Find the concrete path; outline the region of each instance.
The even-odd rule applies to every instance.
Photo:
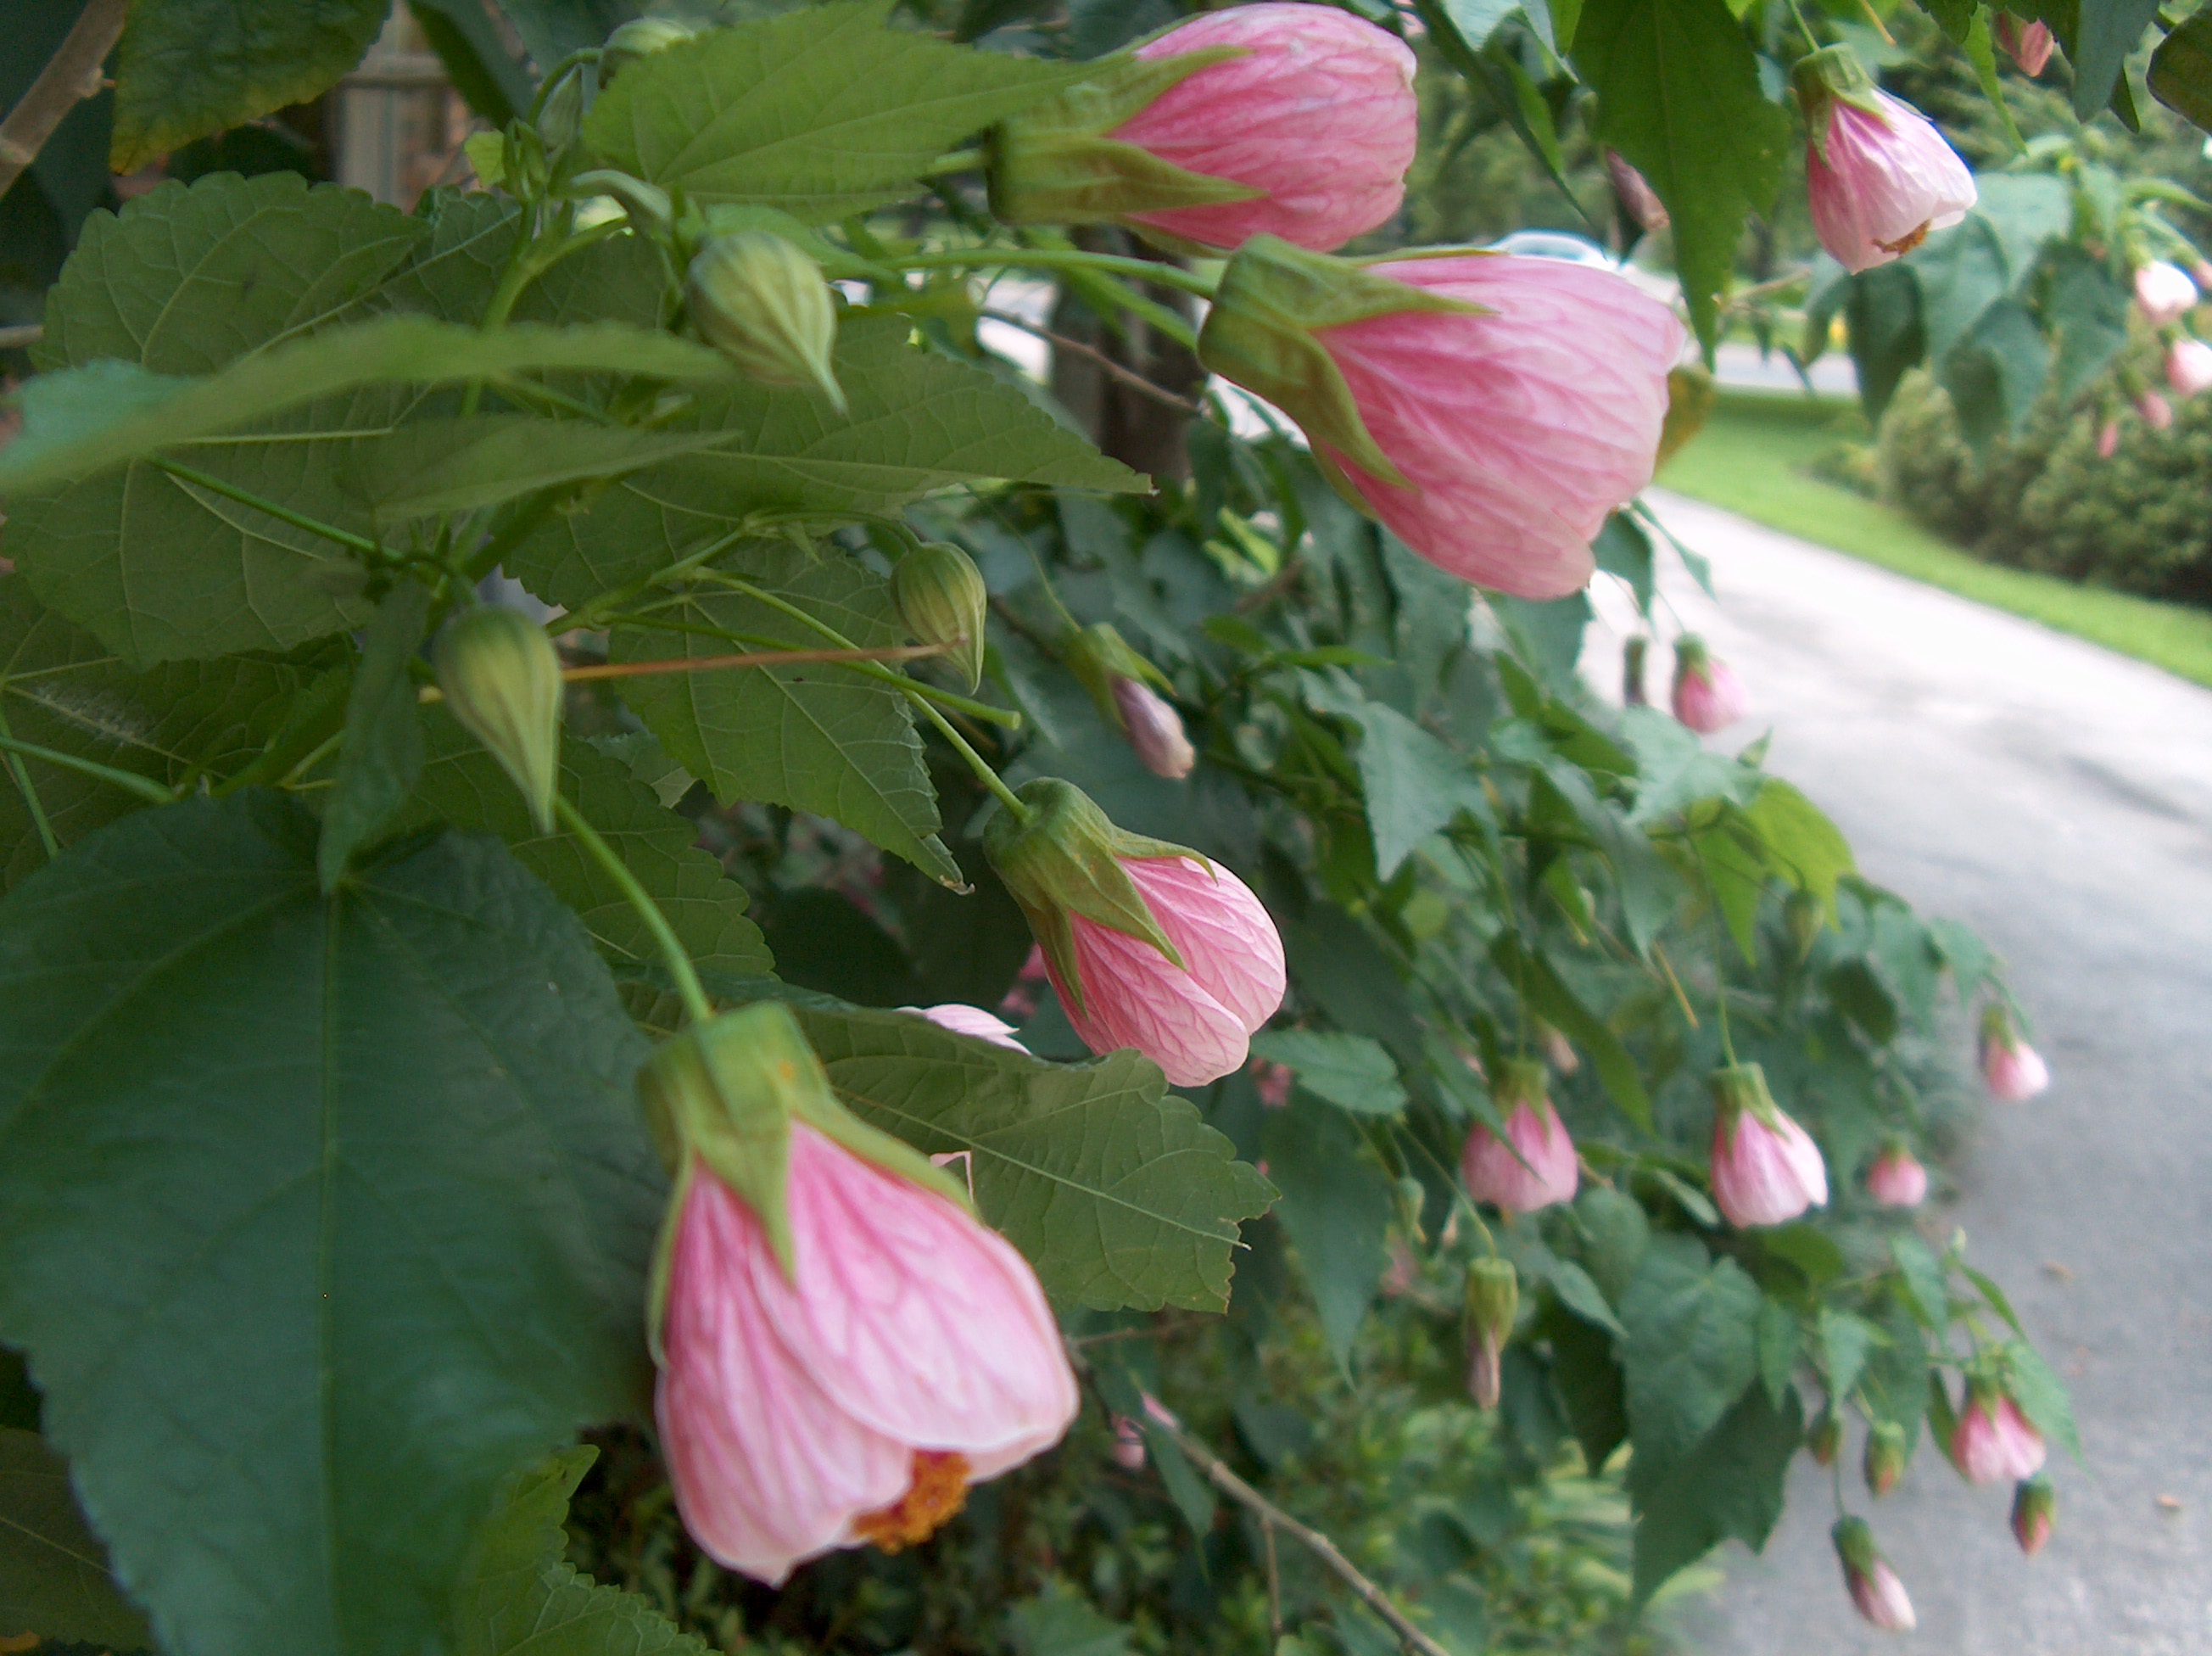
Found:
[[[2059,1531],[2038,1560],[2021,1558],[2007,1531],[2008,1492],[1968,1489],[1924,1443],[1901,1490],[1867,1511],[1917,1603],[1918,1635],[1897,1641],[1863,1626],[1849,1609],[1826,1533],[1832,1515],[1823,1475],[1802,1460],[1789,1513],[1762,1559],[1732,1545],[1718,1556],[1729,1581],[1715,1603],[1685,1617],[1697,1656],[1802,1656],[1914,1648],[1948,1656],[2193,1656],[2212,1652],[2212,693],[2084,643],[1676,497],[1657,496],[1665,521],[1713,564],[1717,606],[1674,566],[1662,589],[1749,684],[1755,716],[1729,736],[1746,742],[1772,723],[1771,766],[1815,797],[1853,840],[1865,873],[1928,910],[1969,922],[2005,956],[2057,1081],[2029,1105],[1990,1105],[1956,1172],[1962,1193],[1929,1215],[1936,1234],[1963,1226],[1975,1260],[2005,1283],[2032,1336],[2072,1385],[2089,1466],[2058,1465]],[[1617,642],[1594,637],[1588,666],[1601,684],[1617,685]]]

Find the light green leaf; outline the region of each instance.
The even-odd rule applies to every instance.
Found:
[[[695,963],[703,969],[743,977],[767,976],[773,962],[757,927],[746,915],[747,894],[711,854],[696,846],[696,831],[690,821],[666,807],[618,761],[571,734],[563,737],[560,789],[617,852],[625,866],[658,903]],[[429,758],[403,826],[441,820],[498,835],[519,860],[579,915],[603,956],[618,970],[652,969],[659,954],[641,917],[585,847],[564,829],[542,834],[532,821],[526,800],[495,760],[441,709],[426,720]]]
[[[2025,1339],[2014,1339],[2004,1347],[2011,1392],[2020,1409],[2039,1431],[2063,1447],[2079,1462],[2083,1457],[2068,1389],[2061,1379]]]
[[[672,455],[697,450],[719,440],[713,433],[654,431],[510,414],[419,420],[354,448],[340,468],[343,484],[384,523],[482,508],[549,486],[632,472]]]
[[[1831,1397],[1848,1397],[1866,1367],[1868,1357],[1881,1338],[1878,1330],[1865,1319],[1830,1306],[1823,1306],[1819,1318],[1818,1335],[1823,1370]]]
[[[913,1014],[822,1010],[793,1007],[842,1099],[868,1123],[895,1134],[927,1154],[967,1153],[979,1212],[1022,1251],[1054,1299],[1094,1309],[1225,1308],[1239,1221],[1265,1211],[1274,1191],[1183,1099],[1168,1094],[1157,1068],[1131,1051],[1077,1065],[1049,1064],[988,1043],[954,1035]]]
[[[1384,703],[1361,700],[1343,709],[1363,733],[1353,758],[1360,775],[1379,878],[1388,880],[1417,846],[1466,812],[1487,823],[1492,815],[1477,777],[1464,759],[1419,724]]]
[[[356,65],[386,21],[389,0],[132,0],[117,58],[112,169],[124,174],[203,137],[240,125],[287,106],[312,102]]]
[[[889,27],[890,0],[856,0],[744,22],[663,50],[625,71],[592,108],[584,138],[608,164],[665,187],[680,187],[702,204],[736,203],[777,207],[810,222],[830,222],[912,192],[921,173],[952,145],[1082,78],[1088,68],[951,46],[921,33]]]
[[[624,680],[624,697],[673,757],[726,803],[742,799],[781,804],[830,817],[948,884],[965,883],[939,837],[940,819],[909,700],[896,689],[848,667],[812,666],[659,673]],[[784,543],[761,543],[740,567],[751,583],[814,616],[855,646],[874,648],[903,641],[886,584],[839,552],[811,557]],[[621,663],[708,658],[760,648],[822,648],[826,639],[769,605],[742,594],[710,590],[656,614],[660,624],[695,630],[681,632],[623,627],[611,639],[610,657]]]
[[[1629,1413],[1640,1463],[1655,1470],[1680,1459],[1741,1396],[1758,1373],[1757,1330],[1762,1297],[1756,1284],[1732,1259],[1709,1260],[1702,1245],[1685,1238],[1654,1239],[1617,1311],[1630,1336],[1623,1349]]]
[[[1917,1237],[1900,1233],[1891,1238],[1891,1251],[1901,1274],[1909,1306],[1925,1328],[1940,1330],[1948,1326],[1950,1299],[1944,1266],[1933,1252]]]
[[[1285,1065],[1297,1072],[1299,1084],[1319,1097],[1356,1113],[1389,1117],[1400,1112],[1407,1103],[1407,1093],[1394,1059],[1381,1044],[1369,1037],[1339,1032],[1289,1030],[1263,1032],[1253,1038],[1252,1050],[1255,1055]]]
[[[1771,776],[1764,779],[1744,814],[1758,835],[1771,861],[1797,887],[1819,900],[1832,917],[1835,911],[1835,893],[1839,879],[1856,871],[1855,859],[1848,842],[1830,819],[1792,784]]]
[[[1782,1513],[1788,1469],[1803,1440],[1802,1408],[1793,1386],[1777,1406],[1762,1386],[1747,1390],[1713,1430],[1685,1457],[1663,1464],[1646,1458],[1640,1433],[1627,1476],[1637,1519],[1634,1541],[1634,1597],[1644,1603],[1675,1573],[1694,1562],[1722,1539],[1738,1538],[1754,1549],[1761,1549]]]
[[[1793,124],[1786,113],[1763,94],[1751,41],[1722,0],[1588,0],[1575,33],[1572,62],[1598,94],[1597,136],[1642,172],[1670,211],[1677,265],[1693,323],[1710,354],[1717,336],[1718,296],[1733,273],[1736,249],[1747,215],[1768,208],[1779,186]]]
[[[426,636],[429,606],[429,591],[418,581],[408,578],[394,583],[364,634],[348,702],[341,752],[319,843],[317,870],[325,893],[336,888],[355,852],[372,842],[405,801],[420,776],[425,755],[416,693],[408,667]]]
[[[255,792],[141,813],[100,832],[0,904],[0,1339],[27,1350],[45,1392],[46,1425],[124,1582],[146,1598],[162,1648],[182,1656],[249,1650],[330,1656],[438,1648],[465,1547],[510,1469],[568,1442],[578,1428],[641,1410],[648,1373],[641,1337],[643,1269],[665,1184],[637,1120],[631,1081],[647,1050],[576,921],[491,840],[443,835],[320,895],[313,816],[278,797]]]
[[[1326,1343],[1340,1370],[1348,1375],[1352,1349],[1388,1262],[1386,1239],[1393,1211],[1393,1183],[1382,1169],[1360,1154],[1362,1140],[1355,1125],[1340,1113],[1318,1108],[1295,1094],[1287,1109],[1269,1112],[1264,1138],[1269,1175],[1282,1193],[1276,1212],[1297,1251],[1297,1261],[1314,1298]]]
[[[109,1571],[105,1549],[82,1518],[70,1486],[68,1464],[35,1431],[0,1428],[0,1638],[35,1633],[41,1639],[129,1650],[145,1649],[151,1642],[142,1614],[122,1594]]]

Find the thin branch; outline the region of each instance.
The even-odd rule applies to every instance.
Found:
[[[0,125],[0,195],[4,195],[24,169],[31,164],[55,129],[78,102],[96,94],[103,86],[102,64],[123,31],[129,0],[90,0],[44,70]]]
[[[1020,329],[1060,349],[1081,356],[1113,378],[1138,393],[1192,417],[1204,417],[1207,411],[1201,404],[1176,393],[1142,376],[1096,347],[1010,313],[987,309],[979,313],[981,317]]]
[[[1394,1630],[1407,1647],[1426,1656],[1449,1656],[1449,1652],[1413,1622],[1378,1586],[1356,1568],[1328,1537],[1296,1519],[1256,1491],[1187,1430],[1166,1408],[1147,1394],[1143,1401],[1148,1419],[1169,1436],[1218,1490],[1256,1514],[1264,1526],[1279,1530],[1306,1548]]]
[[[935,657],[945,654],[950,645],[927,644],[875,648],[778,650],[698,658],[675,658],[587,665],[563,669],[562,676],[566,682],[578,682],[665,673],[828,663],[902,661]]]

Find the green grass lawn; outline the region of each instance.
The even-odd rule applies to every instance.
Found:
[[[1659,485],[1966,597],[2085,638],[2200,684],[2212,687],[2212,612],[2074,583],[1977,559],[1899,512],[1808,472],[1811,462],[1845,441],[1867,441],[1868,428],[1855,405],[1788,393],[1724,393],[1707,428],[1660,472]]]

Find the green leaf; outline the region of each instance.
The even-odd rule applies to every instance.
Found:
[[[110,166],[124,174],[203,137],[240,125],[287,106],[312,102],[356,65],[383,27],[390,9],[387,0],[133,0],[117,56],[114,125]]]
[[[1803,1330],[1798,1316],[1787,1306],[1771,1298],[1762,1300],[1756,1336],[1760,1381],[1770,1401],[1779,1408],[1791,1386],[1796,1362],[1801,1349]]]
[[[1167,1094],[1158,1068],[1130,1051],[1080,1065],[1048,1064],[1000,1046],[952,1034],[912,1014],[830,1010],[793,1007],[841,1098],[865,1120],[932,1154],[967,1153],[979,1212],[1025,1255],[1054,1299],[1094,1309],[1225,1308],[1239,1221],[1264,1212],[1274,1192],[1182,1099]]]
[[[1127,1656],[1132,1632],[1127,1626],[1106,1619],[1081,1594],[1055,1582],[1036,1595],[1009,1605],[1006,1614],[1008,1635],[1018,1656]]]
[[[780,804],[832,818],[947,884],[963,885],[961,870],[939,837],[939,815],[909,699],[888,684],[848,667],[809,666],[655,673],[624,681],[624,697],[672,755],[725,803],[742,799]],[[857,647],[874,648],[902,642],[905,636],[886,583],[838,552],[812,557],[781,542],[757,544],[742,567],[752,585],[804,610]],[[713,658],[757,648],[821,648],[828,641],[777,609],[743,593],[697,593],[655,615],[658,623],[682,632],[622,628],[611,637],[610,658],[623,663]]]
[[[577,922],[492,841],[448,835],[423,841],[323,898],[315,875],[315,819],[287,801],[255,792],[138,813],[87,841],[0,903],[0,1336],[27,1351],[45,1392],[46,1422],[123,1581],[147,1600],[162,1648],[183,1656],[243,1650],[388,1656],[438,1647],[465,1545],[508,1470],[643,1403],[642,1275],[665,1184],[637,1121],[631,1081],[647,1050]]]
[[[560,791],[594,826],[660,907],[696,965],[738,977],[766,977],[773,963],[758,927],[746,916],[747,893],[710,853],[696,847],[696,830],[689,819],[667,808],[618,761],[570,734],[562,740]],[[427,719],[428,758],[404,825],[441,820],[498,835],[523,864],[578,914],[603,956],[618,970],[657,969],[659,953],[641,918],[594,858],[565,828],[542,834],[532,821],[526,801],[496,761],[441,709]]]
[[[1672,717],[1646,706],[1624,709],[1618,729],[1634,756],[1637,772],[1635,804],[1627,819],[1632,827],[1649,828],[1705,800],[1718,798],[1741,802],[1761,785],[1759,773],[1746,765],[1707,750],[1696,735]]]
[[[2109,368],[2127,344],[2130,294],[2127,284],[2114,276],[2107,261],[2093,258],[2085,249],[2066,247],[2054,251],[2044,307],[2045,318],[2055,336],[2056,351],[2051,370],[2054,395],[2067,403]]]
[[[1903,1278],[1910,1306],[1923,1326],[1934,1330],[1944,1330],[1949,1323],[1950,1300],[1943,1264],[1922,1240],[1914,1236],[1900,1233],[1891,1238],[1891,1251]]]
[[[1869,1356],[1881,1338],[1878,1329],[1864,1319],[1831,1306],[1822,1306],[1819,1320],[1818,1335],[1822,1368],[1832,1397],[1848,1397],[1865,1369]]]
[[[480,1531],[463,1566],[454,1594],[455,1656],[708,1656],[705,1644],[674,1626],[640,1594],[596,1584],[562,1559],[568,1541],[563,1524],[569,1499],[598,1452],[589,1446],[567,1449],[508,1482],[490,1519]]]
[[[2016,1339],[2005,1345],[2004,1351],[2012,1397],[2036,1429],[2063,1447],[2078,1463],[2083,1457],[2067,1387],[2026,1339]]]
[[[67,1463],[34,1430],[0,1429],[0,1636],[12,1639],[28,1632],[47,1640],[128,1650],[145,1649],[151,1642],[143,1615],[123,1595],[109,1571],[105,1548],[84,1520],[70,1486]]]
[[[1749,1387],[1758,1372],[1757,1330],[1762,1297],[1756,1285],[1732,1259],[1709,1260],[1702,1246],[1686,1238],[1655,1239],[1617,1311],[1630,1336],[1622,1350],[1629,1415],[1640,1463],[1656,1471],[1683,1458]]]
[[[1628,1434],[1621,1370],[1613,1355],[1613,1341],[1598,1327],[1553,1307],[1538,1325],[1553,1349],[1552,1375],[1571,1427],[1583,1449],[1586,1467],[1593,1472],[1601,1469]]]
[[[1361,699],[1343,709],[1363,733],[1354,756],[1361,779],[1379,878],[1388,880],[1419,844],[1451,824],[1463,811],[1485,822],[1492,815],[1478,779],[1465,760],[1419,724],[1384,703]]]
[[[1863,409],[1871,424],[1879,422],[1904,374],[1922,361],[1926,350],[1920,307],[1920,284],[1911,269],[1894,263],[1847,277],[1844,312]]]
[[[1768,858],[1795,886],[1820,901],[1829,916],[1835,915],[1835,892],[1841,877],[1856,871],[1850,845],[1830,819],[1795,786],[1771,776],[1764,779],[1743,814],[1763,843]]]
[[[1607,1094],[1631,1120],[1650,1131],[1652,1123],[1650,1101],[1636,1061],[1610,1027],[1577,996],[1543,955],[1530,948],[1516,932],[1509,929],[1499,934],[1489,949],[1493,962],[1536,1014],[1557,1027],[1589,1056]]]
[[[1671,1575],[1696,1561],[1723,1539],[1738,1538],[1755,1550],[1762,1548],[1782,1513],[1789,1465],[1804,1439],[1802,1406],[1793,1386],[1778,1407],[1761,1387],[1747,1390],[1705,1439],[1684,1458],[1663,1465],[1645,1459],[1638,1434],[1638,1454],[1629,1464],[1628,1480],[1637,1519],[1634,1542],[1634,1594],[1638,1603],[1646,1602]]]
[[[410,0],[409,9],[416,22],[472,112],[483,119],[495,132],[503,131],[508,123],[526,113],[535,90],[532,77],[507,49],[482,0]]]
[[[356,851],[374,840],[405,801],[422,772],[424,750],[416,687],[408,668],[427,632],[430,594],[420,582],[407,578],[394,584],[364,635],[346,712],[343,745],[318,845],[318,871],[323,892],[334,890]]]
[[[2154,97],[2202,130],[2212,131],[2212,15],[2199,11],[2192,14],[2169,33],[2153,54],[2147,76],[2147,87]]]
[[[1599,97],[1597,135],[1641,171],[1669,210],[1677,263],[1693,324],[1710,354],[1717,338],[1718,295],[1732,275],[1736,249],[1747,215],[1767,209],[1779,187],[1793,125],[1788,113],[1763,94],[1751,41],[1722,0],[1589,0],[1576,33],[1571,58]]]
[[[1317,1108],[1295,1093],[1287,1109],[1269,1112],[1264,1135],[1268,1176],[1282,1194],[1276,1212],[1297,1251],[1297,1260],[1316,1303],[1325,1342],[1340,1370],[1349,1376],[1351,1355],[1388,1261],[1386,1237],[1394,1210],[1391,1178],[1361,1154],[1363,1142],[1355,1125],[1340,1113]]]
[[[2140,46],[2145,31],[2158,15],[2160,0],[2075,0],[2066,8],[2075,14],[2073,30],[2060,29],[2074,74],[2072,106],[2079,119],[2090,121],[2126,91],[2121,83],[2125,59]]]
[[[1380,1043],[1366,1036],[1304,1030],[1265,1031],[1254,1038],[1251,1049],[1255,1055],[1285,1065],[1297,1072],[1299,1085],[1324,1099],[1355,1113],[1387,1117],[1397,1114],[1406,1106],[1407,1094],[1395,1060]]]
[[[1087,65],[1050,64],[1030,58],[950,46],[919,32],[887,27],[890,0],[856,0],[749,21],[666,48],[625,71],[595,104],[584,125],[585,140],[608,164],[705,203],[769,205],[813,223],[832,221],[910,194],[930,164],[956,143],[1084,77]]]
[[[630,472],[671,456],[697,450],[716,441],[712,433],[655,431],[511,414],[418,420],[354,448],[342,469],[343,484],[383,523],[484,508],[542,488]]]
[[[1442,0],[1441,9],[1465,44],[1472,50],[1480,51],[1501,23],[1522,9],[1523,0]]]

